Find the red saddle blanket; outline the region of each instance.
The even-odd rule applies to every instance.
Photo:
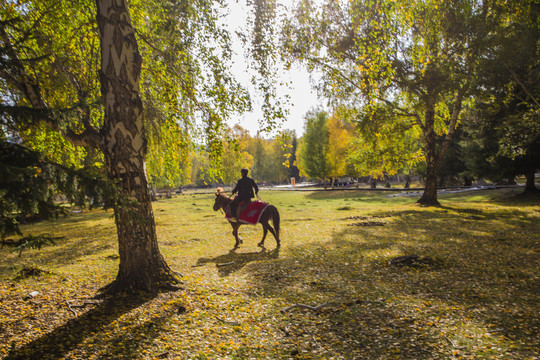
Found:
[[[246,224],[252,224],[254,225],[258,223],[263,211],[264,211],[269,204],[261,201],[254,201],[249,204],[240,214],[239,222]],[[226,214],[225,218],[230,220],[231,216],[228,208]]]

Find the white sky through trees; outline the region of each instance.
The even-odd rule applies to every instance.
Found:
[[[249,91],[253,105],[253,111],[231,117],[227,123],[232,126],[237,123],[249,131],[251,135],[256,135],[259,128],[259,123],[263,116],[261,109],[262,100],[257,93],[256,89],[251,83],[252,76],[256,74],[256,70],[249,68],[248,62],[245,58],[245,49],[235,32],[251,31],[247,23],[247,18],[251,9],[245,4],[245,0],[231,0],[226,3],[230,13],[223,20],[231,34],[234,54],[233,59],[234,63],[231,70],[237,81]],[[316,90],[312,88],[308,71],[294,63],[289,71],[279,69],[282,82],[291,82],[290,86],[279,86],[278,91],[281,103],[287,103],[284,107],[288,112],[286,119],[281,127],[269,134],[264,133],[260,134],[265,138],[273,137],[279,130],[286,129],[294,130],[299,137],[303,134],[304,116],[310,109],[323,105],[317,98]],[[290,6],[292,1],[281,0],[284,5]],[[290,98],[288,102],[284,99],[287,94]]]

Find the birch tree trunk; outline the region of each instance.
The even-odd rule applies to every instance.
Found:
[[[463,99],[468,89],[468,84],[464,84],[459,90],[456,97],[446,135],[442,145],[437,153],[435,130],[435,99],[429,98],[427,102],[427,108],[425,114],[424,124],[422,128],[423,132],[423,139],[425,148],[426,166],[425,189],[423,194],[417,203],[428,206],[435,206],[440,204],[437,198],[437,191],[438,169],[439,165],[442,161],[452,140],[456,129],[456,125],[461,111]]]
[[[423,194],[417,203],[427,206],[431,206],[440,205],[437,199],[437,168],[438,166],[434,123],[435,119],[435,100],[430,98],[427,102],[423,127],[423,140],[425,148],[426,173],[425,180],[425,188]]]
[[[146,144],[143,122],[143,108],[140,96],[139,82],[142,59],[139,53],[127,5],[125,0],[97,0],[97,20],[101,42],[101,70],[100,75],[102,96],[105,108],[104,125],[102,129],[102,146],[109,176],[118,182],[122,193],[115,207],[115,218],[118,236],[120,264],[117,277],[109,291],[134,291],[139,290],[154,291],[163,286],[178,281],[160,253],[158,245],[148,183],[145,166]]]

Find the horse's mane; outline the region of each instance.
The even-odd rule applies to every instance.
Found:
[[[224,189],[222,187],[218,187],[216,190],[215,196],[220,196],[229,198],[231,197],[228,197],[228,196],[224,194]]]

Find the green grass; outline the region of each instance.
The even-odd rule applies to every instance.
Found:
[[[0,356],[9,358],[144,359],[160,358],[185,359],[530,359],[539,357],[539,280],[540,198],[515,196],[515,190],[493,190],[440,196],[441,207],[427,208],[414,205],[415,198],[389,197],[389,193],[365,191],[261,191],[263,198],[278,207],[282,221],[282,248],[276,249],[272,235],[268,235],[264,251],[256,246],[262,235],[262,227],[244,226],[239,229],[245,244],[231,252],[234,242],[230,226],[219,212],[212,212],[213,194],[186,194],[153,204],[161,251],[173,269],[183,274],[183,290],[135,299],[122,298],[100,304],[84,303],[115,278],[117,267],[115,227],[111,212],[88,211],[54,222],[46,222],[23,227],[24,232],[66,237],[53,246],[23,252],[22,257],[6,248],[1,248],[0,279]],[[424,266],[398,267],[388,264],[392,257],[414,254],[431,260]],[[15,280],[21,269],[35,267],[46,271],[39,276]],[[323,305],[318,312],[302,307],[281,311],[294,304]],[[37,296],[24,300],[31,291],[39,291]]]

